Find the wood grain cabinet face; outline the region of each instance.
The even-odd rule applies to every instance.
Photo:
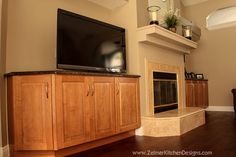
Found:
[[[40,151],[50,152],[63,150],[69,147],[79,145],[91,143],[92,148],[94,142],[99,141],[99,139],[109,137],[113,138],[113,135],[118,135],[124,132],[132,131],[140,126],[139,95],[139,83],[137,78],[110,77],[90,76],[72,75],[50,74],[48,75],[35,75],[13,76],[8,78],[8,98],[9,124],[10,144],[14,145],[14,149],[17,151],[25,150]]]
[[[202,87],[199,81],[193,81],[194,85],[194,90],[195,100],[193,105],[197,107],[201,107],[202,105],[201,106],[202,102],[202,96],[201,98],[202,94],[202,88],[200,87]]]
[[[115,134],[115,119],[114,92],[114,78],[102,77],[95,77],[61,76],[57,76],[56,81],[57,113],[58,120],[57,124],[59,136],[58,135],[59,148],[62,148],[80,144],[86,142],[105,137]]]
[[[187,80],[186,83],[186,106],[189,107],[194,107],[195,105],[195,100],[194,87],[194,83],[191,81]]]
[[[206,108],[208,105],[208,82],[204,80],[199,81],[195,80],[186,80],[186,106],[189,107],[199,107]]]
[[[94,129],[95,139],[97,139],[110,136],[115,134],[116,132],[116,116],[114,98],[114,78],[106,77],[94,77],[92,78],[91,87],[91,102],[94,108],[93,119],[93,125]]]
[[[71,146],[83,143],[90,140],[90,118],[89,114],[90,107],[88,101],[88,94],[87,96],[88,90],[87,81],[85,77],[81,76],[74,76],[60,75],[56,75],[56,99],[57,121],[57,125],[58,145],[58,149]]]
[[[207,107],[209,103],[208,102],[208,82],[207,81],[203,81],[201,84],[201,98],[202,96],[201,101],[202,107],[206,108]]]
[[[14,115],[15,119],[14,118],[15,135],[14,133],[15,139],[15,150],[53,150],[53,145],[52,122],[52,115],[51,92],[51,77],[47,75],[43,75],[41,76],[23,76],[15,77],[13,80],[14,103],[13,104]]]
[[[115,90],[116,92],[115,99],[117,110],[117,130],[121,132],[137,128],[140,126],[140,119],[139,100],[139,92],[138,79],[128,78],[116,78],[116,86]]]

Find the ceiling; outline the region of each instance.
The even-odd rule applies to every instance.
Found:
[[[87,0],[89,1],[97,4],[108,9],[111,9],[112,10],[116,8],[120,7],[124,5],[129,1],[127,0]]]
[[[209,0],[181,0],[184,6],[190,6],[194,5],[208,1]]]

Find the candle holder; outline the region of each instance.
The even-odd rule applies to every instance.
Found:
[[[190,25],[182,25],[182,35],[186,38],[190,39],[191,41],[192,37],[192,26]]]
[[[150,20],[150,25],[154,24],[159,25],[158,16],[158,12],[161,8],[158,6],[151,6],[147,8],[147,9],[149,13],[150,18],[151,22]]]

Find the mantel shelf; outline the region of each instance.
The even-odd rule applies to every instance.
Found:
[[[149,44],[159,47],[165,48],[179,52],[189,54],[192,49],[196,49],[198,44],[197,43],[186,38],[176,33],[174,33],[166,29],[156,25],[152,25],[148,26],[142,27],[138,29],[138,42],[142,43]]]

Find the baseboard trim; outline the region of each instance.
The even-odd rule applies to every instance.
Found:
[[[142,136],[144,135],[143,131],[143,127],[141,127],[135,130],[135,135]]]
[[[228,112],[234,112],[234,107],[232,106],[210,106],[205,110],[208,111],[215,111]]]
[[[9,145],[7,145],[3,147],[0,147],[0,156],[5,157],[10,157],[10,155],[9,151],[10,153],[9,149]]]

